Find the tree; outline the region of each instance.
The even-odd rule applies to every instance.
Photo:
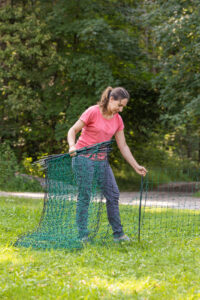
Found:
[[[0,120],[1,130],[1,141],[12,139],[12,146],[17,149],[18,158],[21,158],[24,152],[34,156],[35,151],[37,153],[40,146],[42,152],[48,152],[49,143],[53,134],[53,127],[56,122],[54,118],[49,118],[49,111],[52,111],[53,102],[49,107],[48,99],[48,95],[57,93],[56,89],[52,89],[51,84],[52,77],[59,68],[59,58],[56,52],[56,48],[51,39],[50,35],[46,29],[46,24],[38,19],[31,9],[23,10],[22,6],[17,6],[14,10],[8,6],[0,11],[0,28],[1,32],[0,63],[1,102],[0,110],[1,122]],[[59,104],[58,100],[54,106],[54,111]]]
[[[69,128],[86,108],[99,100],[101,92],[109,85],[114,86],[121,85],[128,89],[131,95],[131,100],[124,115],[127,136],[129,144],[137,146],[137,140],[143,143],[147,141],[152,130],[158,129],[159,111],[157,104],[158,92],[153,89],[150,81],[152,77],[151,68],[145,68],[148,56],[140,39],[141,27],[137,2],[125,1],[88,0],[84,1],[55,1],[46,0],[42,1],[34,1],[34,5],[25,5],[23,10],[21,4],[16,5],[15,10],[10,7],[1,11],[1,34],[3,38],[3,43],[0,51],[1,59],[1,71],[2,93],[1,125],[6,129],[1,134],[1,140],[12,139],[20,160],[23,153],[36,158],[38,154],[67,151],[67,143],[66,136]]]
[[[180,154],[180,148],[186,157],[200,161],[200,148],[199,150],[200,138],[199,124],[200,118],[200,103],[199,92],[200,88],[199,73],[200,60],[199,53],[200,48],[199,43],[200,32],[199,31],[199,22],[200,4],[198,0],[191,1],[183,0],[179,1],[173,0],[167,1],[158,0],[154,1],[142,1],[147,10],[141,14],[141,19],[143,23],[149,30],[149,37],[148,41],[151,45],[149,55],[152,59],[156,76],[151,77],[151,81],[155,89],[159,90],[159,99],[158,103],[162,112],[160,118],[166,133],[170,133],[172,137],[170,144],[174,141],[178,142],[176,149],[177,153]]]

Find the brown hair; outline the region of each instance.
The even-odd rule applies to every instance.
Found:
[[[128,92],[125,88],[121,87],[117,87],[113,88],[109,86],[103,92],[100,100],[97,104],[102,108],[103,112],[106,112],[107,110],[108,103],[111,96],[113,96],[114,100],[118,100],[125,99],[125,98],[129,100],[130,98],[130,96]]]

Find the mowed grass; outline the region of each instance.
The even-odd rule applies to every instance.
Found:
[[[22,199],[10,197],[0,197],[0,298],[7,299],[105,299],[200,299],[200,237],[175,237],[169,233],[167,238],[158,233],[138,242],[136,237],[131,243],[98,245],[87,244],[83,249],[75,251],[63,250],[34,250],[27,248],[17,248],[11,245],[19,235],[35,228],[39,221],[43,205],[41,200]]]

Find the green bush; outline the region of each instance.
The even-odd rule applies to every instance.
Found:
[[[181,159],[174,154],[168,152],[162,148],[159,149],[158,145],[152,143],[148,145],[138,147],[132,152],[139,164],[145,166],[148,171],[148,181],[154,184],[154,187],[171,182],[181,182],[200,181],[200,171],[198,165],[188,159]],[[112,166],[120,191],[135,191],[139,190],[140,186],[141,178],[123,159],[117,157],[111,162]]]
[[[20,173],[20,166],[18,165],[16,157],[8,142],[6,142],[0,145],[0,190],[7,191],[21,191],[38,192],[43,190],[41,186],[38,181],[34,180],[35,179],[31,180],[29,178],[21,177],[19,173]]]

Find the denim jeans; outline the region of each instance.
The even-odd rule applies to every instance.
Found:
[[[87,236],[89,233],[87,228],[88,218],[88,212],[92,190],[97,183],[102,195],[106,198],[106,202],[107,214],[109,222],[112,228],[114,237],[119,237],[123,235],[123,231],[120,218],[119,209],[119,191],[114,175],[110,166],[107,159],[100,161],[96,161],[84,156],[78,156],[73,157],[72,161],[72,165],[78,187],[78,193],[76,213],[76,221],[78,228],[80,237]]]

